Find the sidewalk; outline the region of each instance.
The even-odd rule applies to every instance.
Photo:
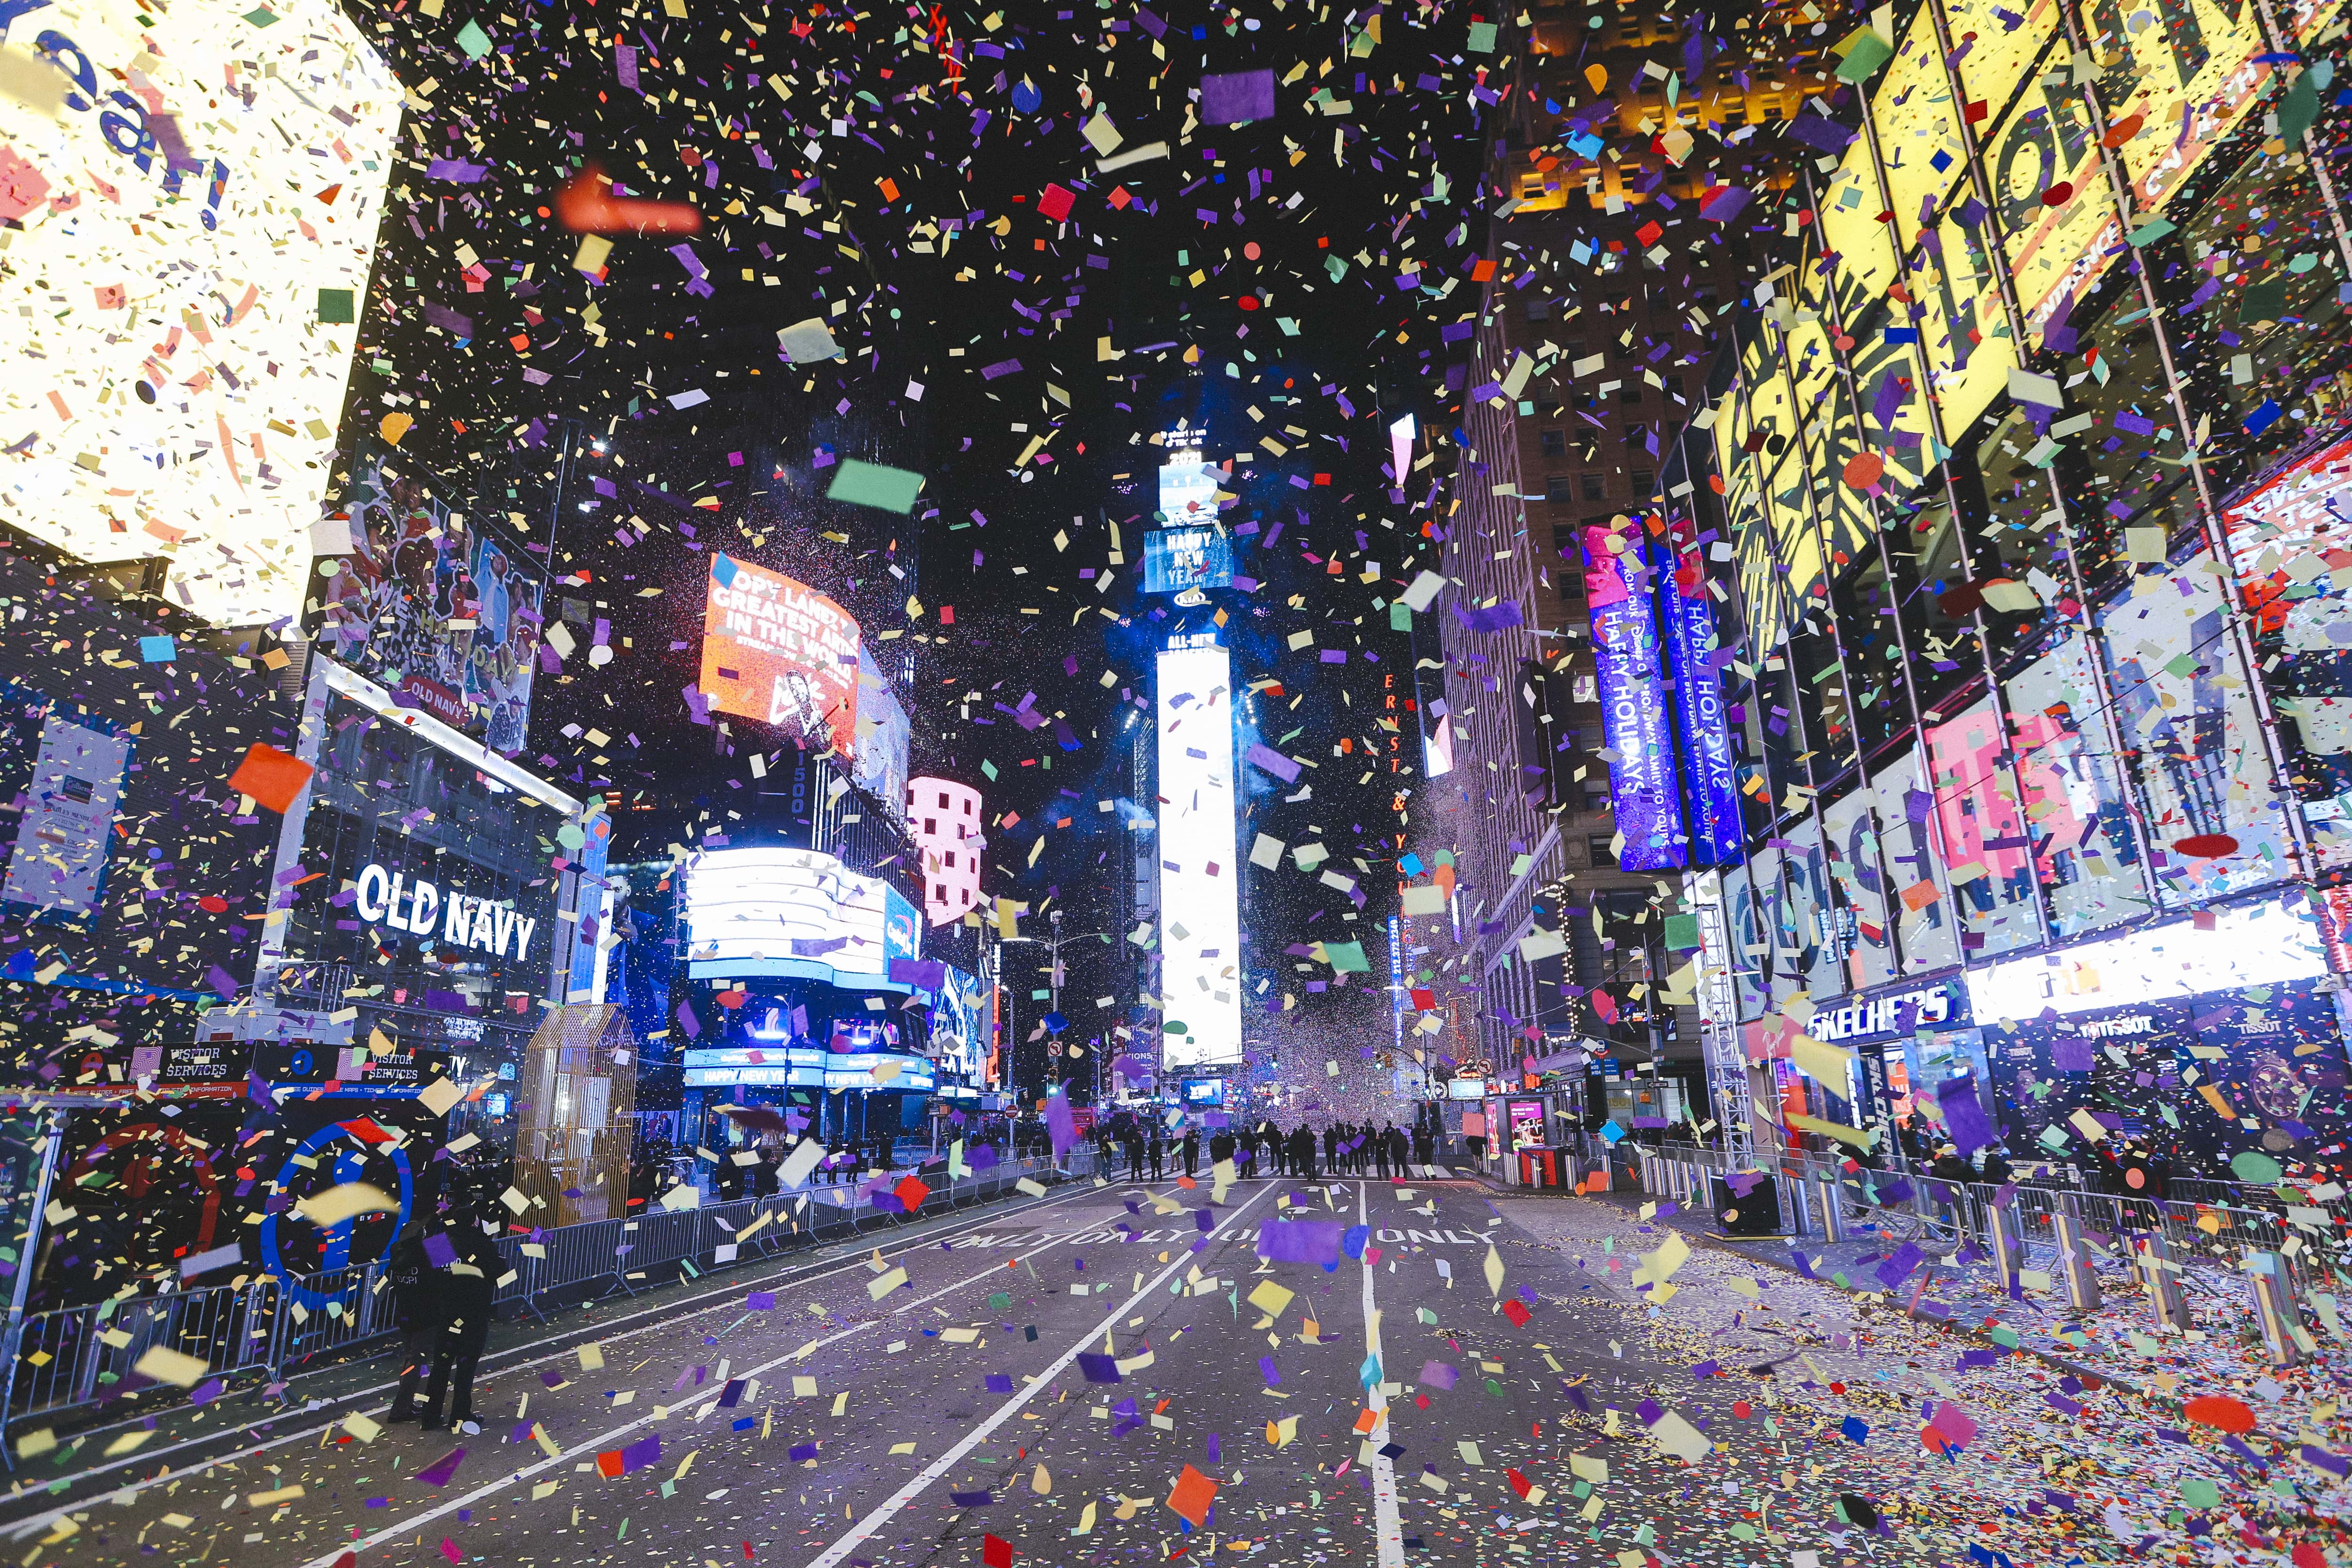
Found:
[[[2009,1302],[1990,1327],[1965,1279],[1938,1269],[1919,1298],[1953,1306],[1949,1319],[1906,1314],[1910,1297],[1841,1289],[1828,1275],[1857,1269],[1876,1241],[1848,1242],[1833,1260],[1811,1248],[1801,1270],[1785,1242],[1725,1240],[1698,1217],[1642,1196],[1562,1197],[1503,1188],[1489,1198],[1497,1212],[1582,1271],[1580,1291],[1634,1309],[1659,1359],[1687,1364],[1689,1382],[1672,1377],[1651,1396],[1669,1409],[1709,1379],[1729,1379],[1742,1394],[1732,1420],[1762,1423],[1786,1457],[1781,1487],[1833,1504],[1837,1516],[1904,1562],[2014,1568],[2042,1563],[2154,1562],[2314,1568],[2343,1563],[2352,1499],[2342,1458],[2349,1434],[2332,1400],[2341,1346],[2319,1370],[2269,1376],[2240,1361],[2226,1373],[2214,1322],[2205,1346],[2158,1344],[2162,1358],[2140,1358],[2131,1347],[2128,1302],[2101,1312],[2068,1353],[2129,1369],[2140,1382],[2174,1381],[2170,1395],[2014,1352],[1990,1337],[2000,1329],[2045,1345],[2059,1328],[2043,1301]],[[1749,1511],[1728,1532],[1760,1547],[1729,1561],[1809,1563],[1769,1492],[1769,1475],[1723,1484]],[[2234,1405],[2249,1418],[2221,1422],[2184,1415],[2183,1401],[2200,1396]]]
[[[182,1402],[136,1414],[68,1411],[54,1423],[32,1416],[15,1424],[7,1435],[8,1491],[0,1500],[0,1523],[16,1515],[36,1498],[47,1509],[74,1494],[97,1500],[126,1481],[195,1468],[292,1440],[287,1427],[310,1436],[309,1414],[370,1410],[391,1394],[397,1377],[399,1340],[387,1337],[357,1343],[273,1383],[252,1383],[198,1405]],[[953,1233],[1000,1223],[1063,1198],[1075,1177],[1064,1177],[1041,1198],[1007,1190],[993,1198],[905,1220],[877,1211],[856,1215],[854,1228],[836,1220],[800,1245],[698,1268],[666,1268],[664,1279],[637,1285],[634,1295],[622,1293],[540,1309],[498,1323],[480,1364],[480,1381],[566,1356],[578,1345],[646,1321],[688,1312],[744,1293],[746,1284],[821,1268],[878,1248],[887,1253],[943,1244]]]
[[[2175,1409],[2195,1395],[2226,1389],[2252,1401],[2260,1426],[2276,1432],[2338,1428],[2324,1446],[2336,1449],[2352,1443],[2352,1434],[2334,1419],[2336,1401],[2352,1380],[2352,1341],[2330,1324],[2326,1310],[2306,1326],[2315,1350],[2297,1367],[2275,1370],[2265,1359],[2246,1277],[2202,1267],[2183,1269],[2184,1292],[2195,1327],[2185,1331],[2157,1323],[2143,1280],[2117,1257],[2095,1255],[2102,1300],[2096,1310],[2078,1318],[2072,1311],[2048,1248],[2033,1247],[2027,1259],[2029,1280],[2037,1269],[2048,1284],[2011,1296],[2002,1290],[1990,1258],[1959,1251],[1948,1262],[1907,1247],[1900,1234],[1855,1222],[1856,1234],[1843,1242],[1726,1237],[1715,1230],[1710,1215],[1638,1194],[1613,1193],[1583,1200],[1758,1264],[1824,1283],[1870,1306],[1945,1326],[1991,1349],[2023,1351],[2079,1379],[2110,1383]]]

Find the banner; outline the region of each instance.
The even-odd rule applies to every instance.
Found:
[[[1674,748],[1667,708],[1662,700],[1659,648],[1638,525],[1630,525],[1622,534],[1606,525],[1584,529],[1587,591],[1594,645],[1597,683],[1608,747],[1615,818],[1622,837],[1619,864],[1627,870],[1675,869],[1686,865],[1688,847],[1675,773]]]
[[[1681,747],[1694,865],[1727,865],[1739,860],[1743,845],[1736,763],[1728,734],[1717,654],[1717,639],[1703,557],[1696,540],[1696,523],[1685,515],[1673,518],[1671,542],[1654,541],[1652,549],[1660,613],[1675,688],[1675,710]]]

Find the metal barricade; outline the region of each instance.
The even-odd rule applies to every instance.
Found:
[[[0,1338],[0,1430],[19,1418],[100,1405],[133,1379],[138,1360],[157,1345],[196,1357],[218,1376],[261,1369],[276,1379],[293,1364],[388,1335],[396,1330],[394,1301],[378,1262],[281,1282],[269,1275],[250,1283],[110,1301],[29,1315]],[[716,1252],[731,1242],[738,1249],[730,1262],[747,1261],[742,1237],[763,1211],[773,1216],[751,1236],[751,1258],[765,1259],[826,1236],[906,1223],[907,1215],[824,1203],[806,1190],[629,1218],[600,1220],[498,1238],[506,1267],[494,1299],[497,1308],[537,1311],[541,1296],[610,1281],[609,1293],[628,1292],[663,1266],[683,1266],[698,1274],[720,1266]],[[1036,1158],[1007,1161],[934,1187],[918,1214],[929,1214],[1002,1196],[1024,1179],[1042,1182],[1090,1173],[1091,1159],[1076,1150],[1064,1168]]]

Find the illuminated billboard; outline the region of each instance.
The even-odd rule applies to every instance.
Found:
[[[708,587],[699,689],[716,710],[777,725],[796,742],[816,749],[856,755],[860,656],[860,631],[856,621],[831,599],[792,578],[719,554],[713,558]]]
[[[148,12],[79,0],[0,6],[0,218],[7,222],[0,289],[17,372],[0,386],[0,424],[15,457],[0,491],[0,517],[89,561],[173,555],[172,597],[214,623],[250,626],[299,615],[368,279],[404,94],[382,57],[330,0],[293,0],[241,14],[232,5],[178,5]]]
[[[887,978],[891,960],[919,958],[920,921],[913,905],[880,879],[851,871],[834,855],[782,847],[739,847],[698,852],[687,860],[680,905],[691,973],[696,977],[796,976],[877,990]]]
[[[1145,539],[1144,593],[1155,595],[1231,587],[1234,572],[1231,538],[1223,528],[1213,525],[1163,529],[1148,532]]]
[[[1216,517],[1219,471],[1214,466],[1202,461],[1196,450],[1171,451],[1171,460],[1160,468],[1158,482],[1158,509],[1166,523],[1177,526],[1212,521]]]
[[[520,753],[524,743],[539,644],[544,637],[542,579],[526,553],[452,510],[392,454],[378,447],[354,460],[341,507],[328,521],[349,534],[347,542],[328,541],[320,557],[332,557],[306,624],[321,650],[405,697],[414,706],[509,757]],[[562,629],[553,638],[558,653],[572,653],[572,633]]]
[[[1599,526],[1584,529],[1587,586],[1598,688],[1610,760],[1613,811],[1622,843],[1618,863],[1626,870],[1677,869],[1686,864],[1688,847],[1680,804],[1670,713],[1663,689],[1659,646],[1638,527],[1620,532]]]
[[[1155,672],[1160,878],[1160,939],[1165,1005],[1163,1066],[1169,1071],[1241,1059],[1241,985],[1234,726],[1230,655],[1210,634],[1181,635],[1157,655]]]
[[[1659,607],[1673,678],[1675,712],[1680,738],[1694,864],[1717,866],[1736,863],[1742,856],[1743,830],[1738,803],[1737,759],[1729,740],[1719,672],[1718,638],[1695,522],[1685,515],[1672,519],[1671,543],[1658,540],[1652,547]]]

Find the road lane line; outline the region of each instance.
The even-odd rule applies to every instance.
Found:
[[[1076,1361],[1076,1357],[1096,1341],[1099,1327],[1076,1340],[1045,1370],[946,1452],[918,1473],[810,1563],[807,1568],[836,1568],[878,1530],[929,1488],[949,1474],[961,1461]],[[1187,1251],[1163,1268],[1116,1310],[1105,1315],[1104,1324],[1115,1323],[1152,1296],[1178,1269],[1198,1261]],[[1268,1182],[1235,1209],[1217,1228],[1223,1230],[1276,1186]]]
[[[498,1380],[572,1355],[582,1342],[612,1343],[659,1328],[679,1318],[718,1310],[747,1290],[770,1286],[790,1289],[816,1284],[865,1266],[871,1254],[862,1254],[827,1268],[820,1258],[792,1264],[766,1276],[739,1275],[730,1288],[559,1333],[584,1336],[550,1352],[501,1366],[479,1378],[478,1389]],[[7,1540],[19,1541],[58,1518],[99,1500],[120,1501],[162,1483],[198,1476],[215,1464],[236,1461],[318,1436],[340,1426],[342,1415],[219,1455],[177,1472],[168,1468],[133,1483],[88,1493],[80,1499],[0,1526]],[[932,1231],[884,1254],[891,1258],[936,1247],[941,1240],[1087,1196],[1100,1195],[1101,1190],[1074,1185],[1071,1189],[1011,1210],[978,1216]],[[76,1473],[67,1479],[76,1484],[112,1470],[151,1462],[186,1448],[219,1442],[230,1430],[223,1429]],[[326,1400],[326,1405],[347,1404],[365,1414],[367,1407],[358,1403],[396,1388],[394,1379]],[[1070,1237],[1040,1237],[1041,1243],[1070,1240]],[[0,1499],[0,1506],[30,1494],[21,1493]],[[785,1278],[814,1267],[824,1271]],[[283,1420],[289,1413],[280,1412],[266,1420]],[[659,1319],[630,1329],[640,1319]]]
[[[1376,1450],[1369,1465],[1374,1492],[1377,1560],[1381,1568],[1402,1568],[1404,1558],[1395,1469],[1392,1459],[1376,1451],[1391,1441],[1387,1396],[1381,1386],[1387,1376],[1375,1299],[1375,1268],[1372,1262],[1366,1185],[1359,1184],[1359,1219],[1367,1227],[1361,1270],[1368,1357],[1375,1363],[1378,1374],[1367,1393],[1369,1405],[1377,1417],[1373,1431],[1365,1441]]]
[[[461,1509],[465,1509],[565,1461],[610,1448],[619,1440],[656,1419],[649,1414],[459,1497],[446,1499],[433,1508],[388,1525],[367,1537],[348,1542],[306,1564],[303,1568],[329,1568],[347,1552],[361,1552]],[[804,1351],[797,1349],[731,1375],[750,1380],[790,1362],[803,1360],[833,1344],[883,1324],[887,1319],[869,1319],[815,1342]],[[1001,1263],[894,1309],[893,1316],[1003,1274],[1008,1265]],[[1056,1236],[1021,1258],[1034,1258],[1069,1239]]]

